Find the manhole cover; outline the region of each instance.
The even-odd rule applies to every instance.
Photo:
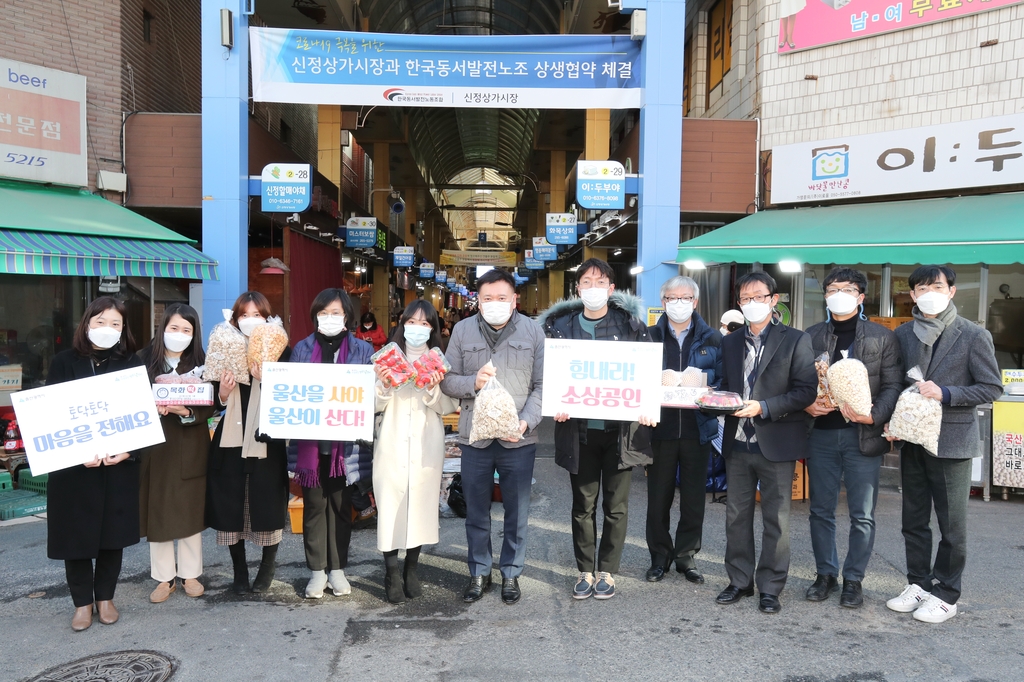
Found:
[[[27,682],[164,682],[172,677],[177,667],[177,662],[168,656],[154,651],[119,651],[94,655],[56,666],[28,680]]]

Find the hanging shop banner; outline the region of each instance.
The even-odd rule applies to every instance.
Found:
[[[355,217],[348,220],[346,226],[347,231],[346,238],[346,245],[350,248],[373,248],[377,242],[377,218]]]
[[[421,278],[430,279],[434,279],[435,273],[435,264],[425,262],[420,265],[419,276]]]
[[[39,475],[85,463],[99,457],[135,451],[148,446],[163,443],[165,439],[146,368],[137,367],[125,370],[14,393],[11,397],[33,475]]]
[[[444,270],[440,270],[435,272],[435,282],[439,284],[447,284],[447,271]]]
[[[415,248],[411,246],[398,246],[394,248],[393,257],[393,263],[395,267],[413,267],[415,260]]]
[[[772,151],[771,202],[775,204],[810,202],[831,199],[863,197],[1024,183],[1024,113],[1005,116],[774,147]]]
[[[615,161],[588,161],[582,160],[577,162],[576,173],[577,182],[576,187],[576,201],[582,207],[588,209],[620,209],[625,207],[625,170],[622,164]]]
[[[82,187],[89,185],[86,143],[86,77],[6,59],[0,59],[0,177]]]
[[[498,267],[514,267],[516,263],[516,253],[507,251],[455,250],[443,250],[440,259],[440,265],[467,266],[488,265]]]
[[[386,106],[577,109],[600,108],[628,109],[641,107],[641,44],[625,35],[449,35],[371,33],[250,27],[253,100],[268,102]]]
[[[1020,3],[1021,0],[916,0],[860,0],[853,2],[846,0],[824,0],[820,2],[797,3],[801,7],[788,16],[794,22],[790,41],[783,44],[781,37],[777,52],[782,53],[803,50],[829,44],[840,43],[984,12]]]
[[[524,264],[527,269],[532,270],[544,270],[545,266],[544,262],[535,258],[533,249],[529,249],[524,251]]]
[[[269,164],[264,167],[261,176],[262,193],[261,210],[265,212],[301,212],[309,207],[312,194],[312,179],[311,166],[307,164],[285,164]]]
[[[642,415],[659,422],[662,393],[661,377],[662,369],[662,350],[657,344],[631,342],[545,339],[542,409],[543,417],[565,412],[572,418],[601,419],[624,421],[635,421]]]
[[[546,261],[553,261],[557,260],[557,247],[551,244],[543,237],[533,237],[533,258],[537,260]]]
[[[561,244],[571,245],[577,243],[577,219],[575,213],[546,213],[546,239],[549,244]]]
[[[375,375],[370,365],[285,363],[263,363],[259,421],[261,431],[274,438],[289,438],[319,441],[373,440],[374,388]]]

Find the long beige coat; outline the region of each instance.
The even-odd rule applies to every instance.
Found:
[[[412,382],[397,389],[386,389],[378,382],[376,390],[376,411],[384,412],[379,437],[374,447],[373,488],[378,510],[377,543],[380,552],[412,548],[427,544],[436,544],[439,540],[439,496],[444,456],[444,431],[442,416],[456,410],[457,402],[441,393],[439,387],[426,391],[417,390]],[[410,348],[409,361],[414,360],[420,355]]]

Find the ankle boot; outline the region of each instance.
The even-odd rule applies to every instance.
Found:
[[[257,575],[253,582],[252,589],[253,593],[264,593],[268,591],[272,583],[276,570],[276,556],[279,544],[263,547],[263,555]]]
[[[250,591],[250,586],[244,541],[241,541],[228,547],[232,561],[234,573],[234,580],[232,584],[232,590],[238,595],[244,595]]]
[[[404,593],[402,575],[399,569],[398,562],[397,551],[384,552],[386,574],[385,575],[384,585],[386,597],[389,603],[395,604],[404,603],[406,598]]]
[[[407,551],[406,559],[403,567],[404,589],[405,594],[408,598],[413,599],[422,596],[422,587],[417,573],[419,554],[419,548],[415,548]]]

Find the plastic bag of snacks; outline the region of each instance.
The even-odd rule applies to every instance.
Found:
[[[835,410],[838,406],[829,388],[829,384],[828,373],[830,361],[830,357],[828,353],[823,353],[815,359],[815,366],[818,378],[817,397],[817,401],[827,408]]]
[[[288,337],[280,317],[275,316],[269,318],[266,323],[258,326],[251,332],[248,343],[247,360],[250,367],[254,364],[262,371],[263,362],[276,362],[288,344]]]
[[[853,358],[846,358],[829,367],[827,375],[829,389],[837,405],[847,404],[856,414],[864,416],[870,415],[872,405],[869,380],[867,370],[863,363]]]
[[[430,382],[431,378],[431,373],[438,372],[443,376],[451,369],[451,365],[447,361],[442,351],[435,346],[424,353],[412,363],[415,373],[415,385],[417,389],[424,390]]]
[[[921,445],[932,454],[937,454],[942,415],[942,406],[940,401],[922,395],[915,384],[904,390],[899,397],[888,426],[889,434],[901,440]],[[907,371],[907,376],[914,381],[923,381],[923,372],[916,366]]]
[[[396,343],[392,342],[382,347],[380,351],[372,355],[371,359],[375,366],[383,367],[393,386],[397,388],[414,379],[415,371],[412,365]]]
[[[730,415],[743,407],[744,403],[742,397],[737,393],[725,391],[711,391],[706,394],[699,396],[695,399],[695,403],[702,412],[713,414],[719,414]]]
[[[479,392],[476,397],[473,412],[471,433],[469,439],[470,443],[493,439],[518,439],[522,437],[519,415],[512,397],[496,378],[492,377]]]
[[[223,312],[225,321],[214,326],[209,337],[205,368],[203,376],[204,381],[216,382],[221,380],[222,375],[226,370],[232,372],[237,383],[249,385],[250,381],[247,354],[247,339],[238,328],[230,323],[232,310],[226,308]]]

